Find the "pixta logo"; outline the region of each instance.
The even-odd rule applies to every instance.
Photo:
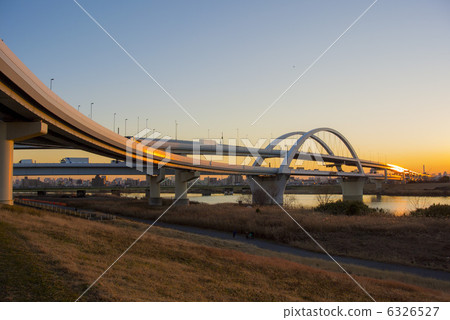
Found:
[[[170,160],[171,146],[165,144],[172,139],[170,136],[164,136],[159,132],[155,131],[151,132],[151,130],[146,128],[128,139],[126,145],[126,166],[130,167],[149,175],[153,175],[158,173],[157,171],[167,164]]]

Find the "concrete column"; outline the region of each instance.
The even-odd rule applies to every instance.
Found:
[[[262,205],[269,205],[276,204],[275,201],[282,206],[283,202],[283,197],[287,182],[290,176],[291,175],[285,174],[276,174],[278,175],[264,176],[247,176],[247,181],[250,186],[252,194],[252,203]],[[270,196],[266,194],[269,192]]]
[[[187,197],[187,183],[190,181],[195,179],[200,176],[199,172],[195,172],[179,170],[175,170],[175,199],[180,199],[175,203],[178,205],[185,205],[189,204],[189,200]]]
[[[13,157],[14,141],[22,141],[36,137],[47,133],[47,125],[41,122],[32,122],[28,123],[16,122],[4,122],[0,121],[0,204],[5,204],[12,205],[13,203],[12,181],[13,171]]]
[[[375,183],[375,188],[376,194],[381,194],[382,190],[382,186],[384,182],[384,180],[373,180],[374,185]]]
[[[165,178],[165,174],[162,168],[160,172],[158,175],[147,175],[147,180],[149,188],[150,188],[148,197],[148,201],[150,206],[161,206],[162,204],[162,199],[160,195],[160,184]]]
[[[7,139],[7,126],[5,122],[0,122],[0,204],[13,205],[12,183],[13,163],[13,153],[14,141]]]
[[[343,199],[343,201],[363,201],[363,189],[366,181],[366,177],[358,177],[356,178],[346,178],[340,179],[340,183],[342,191]]]

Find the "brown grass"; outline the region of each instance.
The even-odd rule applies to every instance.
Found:
[[[351,216],[338,216],[328,215],[304,209],[289,209],[289,213],[332,254],[366,259],[450,271],[450,238],[447,233],[450,228],[450,220],[426,217],[410,217],[406,216],[398,217],[387,215]],[[235,230],[240,233],[253,231],[257,237],[271,240],[314,251],[320,251],[317,247],[281,209],[274,207],[260,207],[259,212],[254,208],[250,208],[233,204],[219,204],[215,205],[197,204],[186,207],[174,207],[160,220],[165,222],[219,230],[231,232]],[[145,200],[106,197],[68,200],[71,205],[86,208],[92,208],[104,212],[140,218],[155,219],[162,213],[163,209],[149,208]]]
[[[180,232],[162,229],[156,227],[147,234],[84,296],[82,300],[143,301],[368,301],[367,297],[347,276],[338,273],[323,271],[278,258],[263,257],[199,244],[179,237]],[[35,266],[43,274],[56,275],[52,277],[42,277],[41,281],[23,282],[20,291],[10,290],[1,298],[5,300],[42,300],[42,293],[52,293],[47,300],[73,300],[123,252],[147,226],[142,224],[121,220],[106,222],[95,222],[43,211],[0,209],[2,237],[0,243],[1,261],[10,261],[12,256],[22,265]],[[378,301],[422,301],[449,300],[450,296],[445,293],[390,281],[383,281],[362,277],[356,278]],[[22,274],[15,268],[5,268],[3,263],[0,273],[6,275],[8,279],[21,279]],[[20,247],[15,245],[17,238],[22,240]],[[8,289],[15,283],[10,283]]]

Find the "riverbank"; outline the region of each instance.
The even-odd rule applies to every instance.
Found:
[[[366,216],[334,216],[306,209],[289,209],[289,213],[322,245],[333,255],[345,256],[383,262],[395,263],[446,271],[450,271],[450,259],[449,255],[450,241],[448,234],[450,219],[422,217],[393,216],[379,213]],[[235,231],[239,234],[253,232],[257,238],[265,239],[307,250],[321,252],[316,244],[278,207],[251,207],[228,204],[207,205],[203,204],[193,204],[185,207],[173,207],[162,217],[161,221],[169,223],[229,232]],[[90,197],[77,199],[63,199],[68,205],[82,209],[93,209],[101,212],[146,219],[155,219],[160,216],[166,207],[157,208],[149,207],[146,200],[112,197]]]
[[[450,183],[438,183],[432,182],[428,183],[413,182],[404,184],[396,182],[384,183],[381,185],[381,189],[377,189],[375,184],[370,182],[365,184],[364,189],[364,194],[369,195],[407,196],[418,196],[437,197],[450,196]],[[330,185],[288,186],[286,190],[286,194],[342,194],[341,186],[337,184],[335,185]]]
[[[277,257],[271,257],[236,251],[236,243],[157,227],[153,227],[139,242],[120,259],[82,299],[82,301],[369,301],[369,297],[344,274],[317,269]],[[73,301],[147,228],[146,224],[118,219],[106,222],[90,221],[61,214],[27,208],[12,208],[2,207],[0,211],[0,284],[2,288],[0,301]],[[355,276],[356,280],[378,301],[450,301],[450,295],[444,291],[428,289],[395,281],[377,280],[369,277]]]

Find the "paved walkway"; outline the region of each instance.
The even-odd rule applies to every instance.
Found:
[[[240,242],[253,245],[259,248],[280,253],[285,253],[302,257],[321,259],[331,261],[331,259],[324,253],[315,252],[276,243],[268,240],[254,239],[246,239],[245,236],[238,234],[233,238],[232,233],[208,229],[204,229],[195,227],[170,224],[158,222],[155,225],[160,227],[172,229],[193,234],[202,235],[225,240]],[[379,262],[355,258],[345,257],[332,255],[335,260],[342,264],[349,264],[387,271],[401,272],[427,278],[432,278],[440,280],[450,281],[450,272],[403,265],[390,263]],[[153,223],[153,220],[125,217],[121,217],[128,219],[149,224]]]

